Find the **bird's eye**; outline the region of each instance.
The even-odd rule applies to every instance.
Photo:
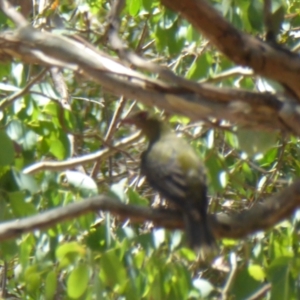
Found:
[[[139,115],[139,119],[142,120],[146,120],[148,117],[148,113],[145,111],[141,112]]]

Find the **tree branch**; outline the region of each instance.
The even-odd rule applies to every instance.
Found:
[[[68,68],[92,79],[114,94],[121,95],[128,98],[135,98],[147,105],[151,106],[155,105],[172,113],[183,114],[189,117],[193,120],[206,119],[210,117],[218,119],[225,119],[251,128],[269,130],[280,130],[300,135],[300,117],[298,105],[286,97],[283,101],[293,108],[289,110],[293,115],[295,126],[285,125],[285,119],[280,115],[283,103],[281,98],[267,93],[263,94],[241,90],[225,88],[221,89],[207,84],[199,84],[182,78],[173,74],[173,82],[169,84],[160,80],[149,78],[123,65],[117,60],[102,53],[87,43],[83,44],[74,40],[47,32],[40,32],[28,26],[12,32],[0,33],[0,55],[5,56],[10,55],[32,63]]]
[[[41,80],[44,76],[48,70],[48,68],[45,68],[35,77],[28,82],[23,88],[11,95],[3,99],[2,100],[0,103],[0,111],[11,105],[12,105],[12,103],[18,99],[23,96],[30,91],[31,87]]]
[[[54,161],[49,161],[39,162],[35,164],[25,168],[23,171],[24,174],[33,174],[42,171],[48,170],[53,171],[57,171],[69,169],[78,166],[88,163],[100,160],[104,160],[117,152],[131,145],[141,137],[141,133],[138,132],[126,138],[125,138],[112,147],[106,148],[102,150],[96,151],[98,152],[88,154],[81,157],[72,158],[65,161],[58,162]]]
[[[19,220],[10,221],[0,224],[0,241],[16,237],[24,233],[49,228],[63,221],[71,219],[85,214],[89,212],[108,211],[122,219],[129,219],[134,223],[140,223],[148,220],[153,222],[156,227],[163,227],[171,229],[180,229],[184,228],[183,218],[182,214],[178,211],[163,209],[153,209],[148,207],[144,207],[124,204],[109,196],[100,195],[69,204],[64,207],[55,208],[37,215]],[[264,230],[273,226],[277,223],[290,216],[296,208],[300,206],[300,180],[298,180],[290,186],[279,193],[272,196],[261,203],[255,204],[251,209],[229,215],[222,213],[214,215],[209,215],[209,221],[212,227],[214,234],[217,238],[241,238],[247,235],[260,230]]]
[[[8,1],[4,0],[0,0],[0,9],[19,27],[25,26],[29,25],[29,24],[24,16],[14,9],[13,7]]]
[[[257,75],[261,75],[279,82],[290,88],[297,97],[300,98],[300,59],[298,55],[278,45],[275,47],[239,30],[232,25],[224,18],[205,0],[161,0],[162,4],[173,10],[178,12],[187,20],[213,44],[232,61],[239,65],[251,67]]]

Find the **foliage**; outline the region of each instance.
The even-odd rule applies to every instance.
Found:
[[[179,231],[152,228],[151,224],[132,225],[128,220],[119,220],[108,213],[90,214],[58,224],[47,230],[38,230],[0,244],[2,278],[7,278],[3,296],[24,299],[216,299],[246,299],[270,282],[271,286],[264,299],[299,299],[298,275],[300,271],[298,227],[299,213],[267,232],[260,232],[239,241],[219,240],[220,254],[213,262],[198,262],[194,252],[184,247],[184,235]],[[97,85],[63,69],[63,75],[70,97],[70,108],[61,106],[61,97],[48,73],[25,94],[0,113],[0,218],[2,222],[34,215],[54,207],[64,206],[95,194],[114,193],[122,201],[131,204],[158,206],[160,199],[139,175],[139,157],[145,142],[135,143],[127,152],[121,151],[98,163],[98,171],[94,170],[96,161],[71,170],[40,172],[34,175],[23,175],[22,169],[40,161],[62,161],[74,156],[81,156],[103,149],[130,134],[133,128],[119,127],[112,121],[116,112],[125,115],[134,107],[149,109],[131,99],[116,98]],[[169,119],[171,126],[190,141],[206,164],[209,179],[210,211],[214,213],[240,211],[280,190],[300,174],[298,138],[277,134],[251,131],[222,121],[218,123],[209,122],[193,123],[185,117],[173,115]],[[268,80],[239,72],[227,77],[224,72],[234,69],[234,64],[214,48],[188,23],[177,14],[163,7],[158,1],[142,0],[127,0],[121,15],[121,37],[129,47],[148,59],[169,67],[175,73],[197,81],[214,81],[216,86],[225,86],[264,91],[275,87]],[[36,26],[39,20],[47,18],[53,32],[62,21],[65,33],[78,33],[105,52],[112,52],[103,38],[107,23],[106,17],[110,10],[110,1],[97,1],[61,0],[56,10],[48,9],[39,14],[32,14],[32,21]],[[264,39],[263,1],[237,1],[210,1],[235,27]],[[295,36],[300,20],[298,13],[300,1],[273,1],[273,23],[280,43],[292,48],[298,43]],[[0,65],[2,99],[18,91],[41,71],[41,67],[16,61]],[[0,20],[2,28],[13,27],[13,23],[1,14]]]

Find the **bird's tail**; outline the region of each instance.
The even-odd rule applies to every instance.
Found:
[[[212,254],[216,253],[217,247],[216,241],[208,224],[206,216],[201,216],[197,211],[193,210],[184,214],[185,219],[185,223],[187,238],[190,247],[195,250],[200,252],[198,253],[203,257],[211,256]]]

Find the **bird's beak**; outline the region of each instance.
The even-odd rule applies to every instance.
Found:
[[[132,124],[131,120],[129,118],[125,118],[120,120],[120,125],[128,124]]]
[[[120,120],[120,124],[122,125],[125,124],[134,125],[136,123],[133,117],[131,116],[127,116],[127,117]]]

